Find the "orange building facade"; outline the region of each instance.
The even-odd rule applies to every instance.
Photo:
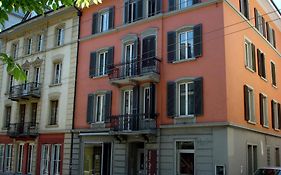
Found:
[[[146,0],[134,1],[118,0],[116,1],[105,1],[100,5],[83,9],[80,24],[80,29],[75,103],[74,134],[72,156],[72,174],[100,174],[109,175],[127,174],[131,175],[150,174],[170,175],[175,174],[251,174],[260,166],[280,166],[281,130],[281,93],[280,89],[281,51],[281,29],[280,14],[273,2],[261,0],[162,0]]]

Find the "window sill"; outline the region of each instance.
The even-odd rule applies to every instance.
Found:
[[[261,76],[259,77],[266,82],[269,81],[267,79]]]
[[[3,127],[2,129],[3,131],[7,131],[9,129],[7,127]]]
[[[44,127],[49,128],[58,128],[60,126],[57,124],[55,125],[47,125]]]
[[[251,68],[247,66],[244,67],[249,71],[253,73],[255,73],[255,71]]]
[[[179,119],[192,118],[196,117],[194,116],[196,115],[181,115],[177,116],[174,118]]]
[[[186,59],[173,61],[173,62],[171,63],[176,64],[184,62],[187,62],[194,61],[197,59],[194,57],[192,58]]]
[[[280,130],[281,129],[274,128],[275,131],[279,132]]]
[[[276,89],[277,89],[277,86],[272,84],[272,87]]]
[[[263,125],[264,128],[269,129],[269,126],[267,125]]]
[[[61,83],[57,83],[59,84],[50,84],[49,87],[53,87],[60,86],[63,84]]]
[[[108,77],[108,75],[106,74],[104,75],[97,76],[91,77],[89,78],[93,79],[99,79]]]
[[[254,121],[249,121],[251,120],[247,121],[249,124],[256,125],[256,122]]]

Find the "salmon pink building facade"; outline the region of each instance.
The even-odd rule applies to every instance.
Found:
[[[82,10],[80,28],[75,105],[74,134],[72,156],[72,174],[135,175],[152,175],[190,174],[205,175],[209,174],[224,175],[251,174],[260,166],[280,166],[281,132],[281,108],[280,74],[281,66],[281,27],[280,14],[272,1],[268,0],[132,0],[118,0],[116,1],[105,1],[99,6],[94,5]]]

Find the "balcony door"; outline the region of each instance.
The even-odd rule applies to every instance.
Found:
[[[123,119],[122,117],[123,122],[123,126],[124,130],[130,130],[132,129],[131,120],[132,115],[133,111],[133,90],[125,90],[123,94]]]
[[[144,38],[142,44],[142,71],[147,71],[151,69],[155,65],[156,47],[156,36],[152,35],[154,36],[149,36]]]
[[[28,79],[29,72],[30,71],[26,70],[24,71],[27,78],[26,79],[23,85],[23,92],[22,90],[23,95],[26,95],[28,92],[29,88]]]
[[[134,60],[136,60],[135,50],[136,48],[134,47],[136,47],[134,43],[130,43],[130,44],[125,45],[125,61],[124,59],[125,66],[125,76],[127,77],[132,75],[134,71]]]
[[[24,132],[24,128],[25,116],[26,105],[25,104],[21,104],[20,106],[19,117],[19,122],[18,126],[19,124],[18,129],[19,133],[23,133]]]

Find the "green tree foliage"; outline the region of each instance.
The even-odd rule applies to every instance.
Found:
[[[47,10],[54,10],[58,9],[61,5],[68,6],[76,6],[80,8],[90,7],[88,6],[92,3],[97,4],[102,3],[102,0],[0,0],[0,24],[4,24],[8,20],[8,14],[12,12],[13,11],[17,11],[21,10],[25,13],[34,11],[38,14],[42,14]],[[7,65],[7,72],[12,75],[13,75],[15,79],[19,81],[23,81],[27,79],[22,69],[19,64],[15,63],[13,59],[6,54],[4,53],[0,53],[0,61],[5,64]]]

